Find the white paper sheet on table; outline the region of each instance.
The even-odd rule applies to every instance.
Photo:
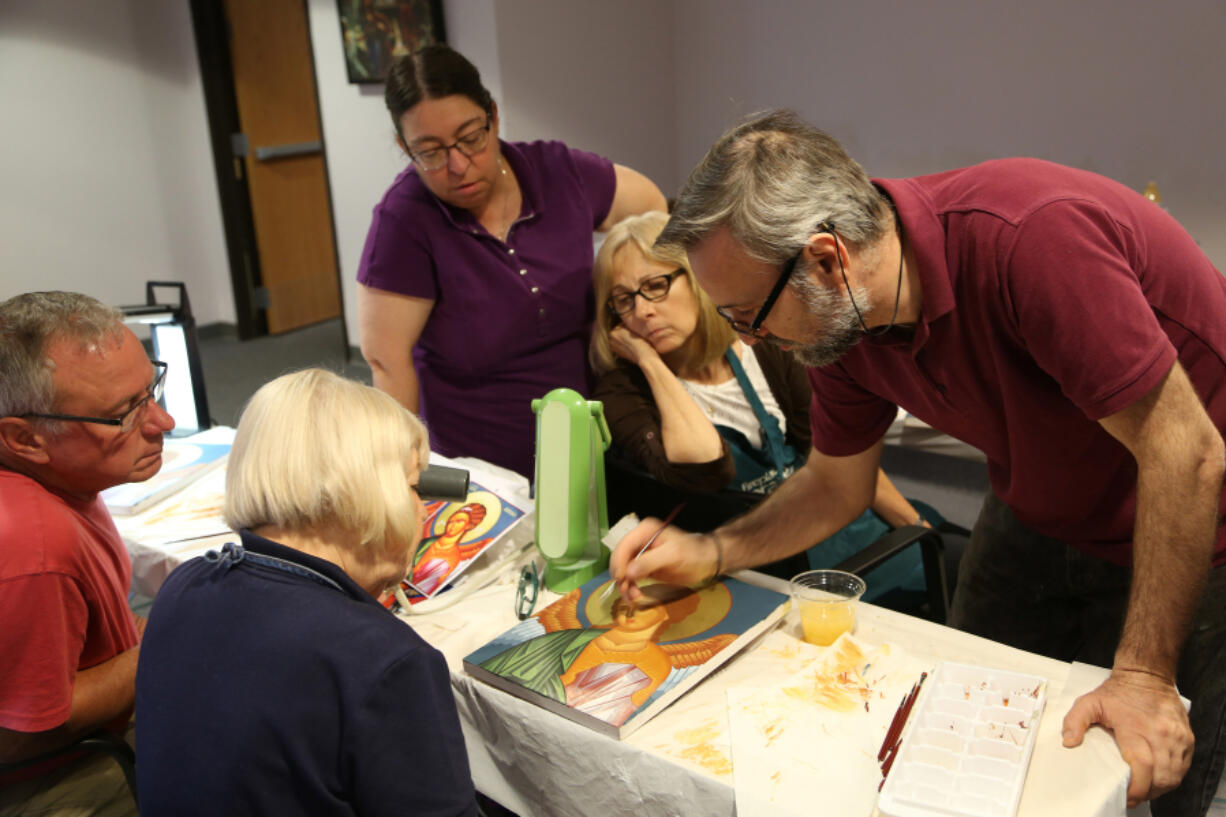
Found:
[[[1050,715],[1041,721],[1037,742],[1058,747],[1057,751],[1044,754],[1034,753],[1019,809],[1019,815],[1040,813],[1040,805],[1058,796],[1071,813],[1093,817],[1146,817],[1151,813],[1147,802],[1134,809],[1126,810],[1128,777],[1125,772],[1127,767],[1112,736],[1102,727],[1094,727],[1087,731],[1081,746],[1070,749],[1062,748],[1062,721],[1077,697],[1097,687],[1111,672],[1106,669],[1082,663],[1074,663],[1059,693],[1050,698],[1047,705]],[[1084,784],[1087,777],[1099,781],[1118,780],[1115,790],[1106,798],[1100,790],[1092,790]],[[1075,752],[1079,755],[1077,764],[1068,762],[1068,755]]]
[[[162,546],[168,544],[231,532],[222,515],[224,499],[226,472],[223,467],[211,471],[176,495],[137,515],[116,518],[116,524],[123,537],[150,546]]]
[[[799,672],[763,688],[730,687],[728,697],[737,817],[806,815],[818,812],[846,817],[869,817],[873,812],[881,775],[876,756],[898,705],[922,672],[933,670],[935,659],[911,655],[899,646],[889,643],[873,646],[846,635]]]
[[[116,524],[123,538],[149,546],[157,546],[231,533],[221,515],[225,488],[225,465],[208,473],[179,492],[135,515],[115,517]],[[181,439],[182,443],[232,446],[236,432],[233,427],[215,426],[207,430]]]

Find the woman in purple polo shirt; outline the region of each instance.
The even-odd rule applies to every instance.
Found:
[[[357,276],[361,348],[373,371],[374,385],[422,415],[430,431],[432,449],[445,455],[476,457],[532,476],[535,423],[529,402],[562,385],[587,394],[586,348],[593,318],[591,288],[592,234],[634,213],[665,209],[665,198],[650,180],[633,170],[557,142],[506,143],[498,139],[499,112],[473,64],[447,46],[433,44],[395,62],[389,70],[384,98],[411,166],[399,175],[376,207]]]

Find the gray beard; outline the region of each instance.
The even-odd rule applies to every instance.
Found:
[[[837,362],[843,355],[859,341],[863,334],[858,328],[836,337],[829,337],[818,343],[793,348],[791,352],[794,358],[804,366],[818,368]]]
[[[807,308],[814,325],[818,326],[820,334],[817,340],[808,344],[784,341],[784,345],[792,346],[791,352],[795,359],[807,367],[821,367],[834,363],[859,342],[864,333],[855,309],[849,299],[845,297],[842,290],[833,290],[821,287],[803,276],[798,276],[790,282]],[[865,313],[872,308],[866,288],[860,287],[854,291],[856,302]]]

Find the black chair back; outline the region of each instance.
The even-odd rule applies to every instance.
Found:
[[[687,492],[663,483],[628,459],[614,445],[605,454],[606,480],[609,520],[614,522],[628,513],[635,513],[640,519],[649,516],[663,519],[681,502],[687,503],[674,521],[675,526],[691,532],[707,532],[750,510],[765,498],[761,495],[731,490],[708,493]],[[948,611],[950,586],[944,561],[944,544],[940,531],[921,526],[907,526],[889,531],[867,547],[838,564],[835,568],[862,575],[917,543],[921,549],[926,587],[922,607],[911,605],[901,611],[944,623]],[[787,580],[810,568],[806,551],[801,552],[777,561],[759,566],[754,570]]]
[[[664,519],[678,504],[686,503],[673,524],[684,530],[699,533],[709,532],[751,509],[764,499],[763,495],[731,490],[708,493],[689,492],[665,484],[629,460],[615,447],[611,447],[605,454],[606,482],[609,519],[611,523],[628,513],[635,513],[640,519],[649,516]],[[808,568],[807,556],[802,552],[778,561],[758,566],[755,570],[787,580]]]

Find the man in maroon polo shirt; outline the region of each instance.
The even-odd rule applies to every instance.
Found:
[[[914,179],[871,180],[834,140],[785,111],[747,122],[724,135],[693,172],[659,241],[684,246],[703,287],[743,338],[782,345],[810,366],[814,452],[806,466],[754,512],[705,537],[669,530],[638,561],[629,559],[655,530],[650,519],[626,537],[611,564],[628,596],[648,574],[674,581],[701,581],[717,572],[770,562],[820,541],[861,512],[871,500],[883,439],[898,406],[985,452],[992,488],[962,561],[950,624],[1031,651],[1113,667],[1108,681],[1076,702],[1063,721],[1065,746],[1076,746],[1093,723],[1110,729],[1131,769],[1129,804],[1152,798],[1154,815],[1201,815],[1210,805],[1226,756],[1226,529],[1221,520],[1226,412],[1226,281],[1174,220],[1152,202],[1103,177],[1037,160],[1011,159]],[[1189,720],[1176,690],[1193,700]]]

